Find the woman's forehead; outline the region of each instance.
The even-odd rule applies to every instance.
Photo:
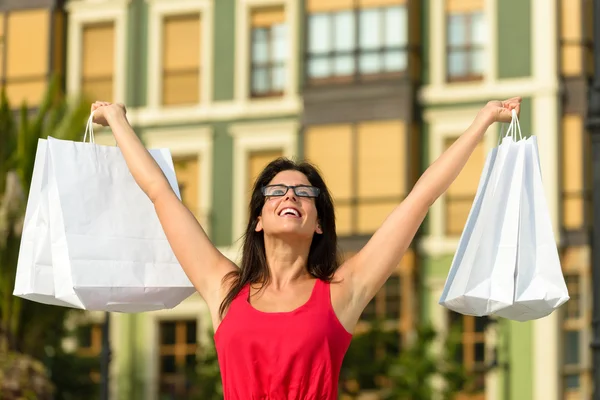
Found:
[[[273,178],[269,184],[282,184],[294,186],[292,185],[310,185],[308,178],[302,173],[298,171],[292,170],[286,170],[288,171],[283,171],[279,173]]]

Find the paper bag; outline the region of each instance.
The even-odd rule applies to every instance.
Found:
[[[439,304],[462,314],[478,316],[490,315],[512,304],[514,293],[514,273],[516,264],[520,197],[523,177],[524,149],[522,141],[515,141],[513,137],[516,128],[511,124],[508,136],[503,139],[501,144],[488,155],[475,199],[459,242]]]
[[[48,137],[48,195],[50,214],[50,233],[55,292],[57,298],[76,307],[98,311],[137,312],[173,308],[196,291],[177,261],[167,240],[151,201],[135,182],[118,147],[66,141]],[[149,151],[161,168],[176,194],[180,196],[170,153],[167,148]]]
[[[519,225],[519,240],[515,286],[515,297],[513,306],[497,312],[499,316],[519,321],[526,321],[541,318],[550,314],[569,299],[568,291],[563,275],[543,186],[538,152],[537,137],[533,136],[526,140],[526,146],[523,190],[521,198],[521,209]]]

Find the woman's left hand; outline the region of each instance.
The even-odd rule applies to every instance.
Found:
[[[511,121],[512,117],[512,110],[516,111],[518,116],[520,113],[520,107],[522,99],[521,97],[514,97],[504,101],[490,101],[479,113],[478,117],[482,118],[490,125],[495,122],[503,122],[507,123]]]

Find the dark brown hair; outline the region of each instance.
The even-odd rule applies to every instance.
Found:
[[[241,264],[239,270],[232,271],[224,277],[224,281],[230,281],[230,288],[219,309],[221,319],[231,303],[245,285],[257,283],[264,285],[270,281],[270,274],[266,258],[263,231],[256,232],[255,229],[265,201],[261,190],[280,172],[290,170],[301,172],[306,176],[310,184],[320,189],[320,194],[315,200],[316,208],[319,221],[323,234],[314,234],[307,262],[307,270],[310,275],[316,278],[327,281],[331,280],[340,263],[337,242],[334,207],[332,199],[323,179],[315,166],[307,162],[298,163],[285,158],[278,158],[267,165],[258,177],[253,187],[249,208],[249,219],[244,238]]]

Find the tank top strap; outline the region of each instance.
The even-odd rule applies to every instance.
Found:
[[[312,297],[313,301],[321,306],[324,305],[329,305],[331,301],[330,300],[330,283],[320,279],[316,279],[315,286],[313,290]]]

